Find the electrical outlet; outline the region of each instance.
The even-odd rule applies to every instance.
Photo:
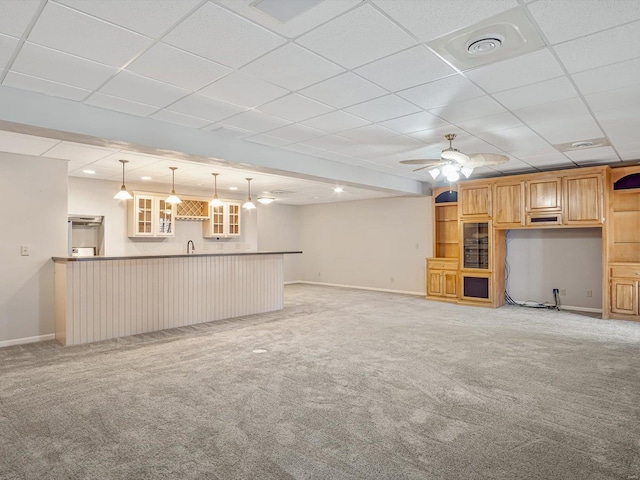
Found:
[[[591,298],[593,296],[593,292],[590,290],[586,292],[586,297]]]
[[[22,245],[21,248],[21,255],[24,256],[29,256],[29,246],[27,245]]]
[[[560,295],[562,296],[566,296],[566,289],[561,289],[560,291]]]
[[[554,295],[559,294],[559,289],[555,288],[554,289],[553,287],[552,292]]]

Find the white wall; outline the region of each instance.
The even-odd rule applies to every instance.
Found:
[[[0,230],[0,345],[6,345],[13,340],[54,334],[54,272],[52,256],[66,256],[67,221],[67,161],[4,153],[0,153],[0,188],[4,201],[3,216],[4,226]],[[29,245],[29,256],[21,256],[20,245]]]
[[[69,177],[69,214],[92,215],[104,215],[104,255],[110,256],[167,254],[186,253],[187,241],[193,240],[197,253],[219,253],[243,251],[256,251],[258,247],[257,210],[249,211],[241,210],[241,238],[216,240],[203,238],[202,221],[176,220],[175,236],[163,239],[132,239],[127,237],[127,201],[118,201],[113,199],[113,195],[120,189],[120,182],[115,182],[74,177]],[[163,192],[163,186],[152,186],[143,184],[127,183],[129,191]],[[210,196],[212,192],[194,189],[180,188],[177,194],[190,195]]]
[[[299,216],[301,207],[273,203],[269,205],[262,205],[257,203],[258,216],[258,250],[263,251],[296,251],[301,250],[299,238]],[[302,279],[302,261],[301,254],[284,255],[284,272],[285,282],[297,281]]]
[[[302,280],[314,282],[385,289],[424,294],[425,290],[425,258],[432,255],[432,218],[431,197],[394,198],[367,200],[306,206],[300,207],[299,228],[300,245],[302,250],[303,274]]]
[[[601,228],[585,228],[583,229],[556,229],[512,230],[507,233],[507,261],[509,268],[509,292],[512,298],[518,301],[553,302],[552,288],[566,289],[566,295],[560,297],[561,304],[567,306],[602,309],[602,247]],[[592,297],[587,297],[587,291],[592,291]]]

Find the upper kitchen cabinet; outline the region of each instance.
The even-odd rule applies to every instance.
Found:
[[[136,238],[140,237],[153,238],[158,238],[171,237],[175,236],[175,228],[176,206],[165,202],[165,195],[160,196],[152,194],[134,192],[134,198],[128,201],[128,236]]]
[[[603,223],[603,195],[604,171],[596,173],[566,177],[564,179],[564,223],[567,225],[595,225]]]
[[[494,207],[493,222],[495,228],[516,228],[524,226],[524,182],[520,181],[502,181],[493,185],[493,203]]]
[[[526,179],[524,183],[525,189],[525,198],[526,224],[539,226],[546,225],[562,225],[562,178],[558,176],[553,177],[534,178]]]
[[[491,196],[491,186],[489,182],[483,183],[469,182],[459,183],[458,192],[458,206],[461,219],[481,217],[486,218],[491,216],[491,209],[492,205]]]
[[[203,237],[208,238],[226,238],[239,237],[241,232],[240,228],[241,218],[241,202],[237,201],[223,201],[222,205],[214,207],[215,206],[209,206],[209,218],[203,222]]]

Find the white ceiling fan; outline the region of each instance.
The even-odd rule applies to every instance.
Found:
[[[449,182],[456,182],[460,177],[461,172],[467,179],[471,175],[474,169],[478,167],[498,165],[503,164],[510,160],[507,156],[498,154],[486,153],[465,154],[452,147],[452,141],[456,138],[456,134],[446,134],[445,139],[449,141],[449,148],[442,150],[440,159],[415,159],[399,161],[403,164],[414,165],[425,165],[412,171],[417,171],[429,168],[428,173],[436,180],[441,173],[446,177]]]

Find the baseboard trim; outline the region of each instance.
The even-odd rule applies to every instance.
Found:
[[[18,345],[40,342],[44,341],[55,340],[55,334],[47,334],[43,335],[36,336],[19,338],[10,340],[0,341],[0,348]]]
[[[561,310],[576,311],[580,312],[597,313],[602,313],[602,309],[600,308],[583,307],[575,306],[565,306],[561,305],[560,308]]]
[[[329,286],[333,287],[348,288],[363,290],[373,291],[377,291],[389,293],[395,293],[412,295],[421,296],[425,296],[425,292],[419,292],[399,290],[386,289],[370,287],[359,286],[339,284],[305,281],[291,282],[294,283],[307,284],[314,285]]]

